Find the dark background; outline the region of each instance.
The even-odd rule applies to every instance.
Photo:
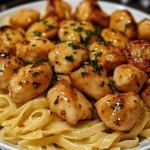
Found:
[[[145,12],[149,14],[150,14],[150,0],[104,0],[102,1],[112,2],[128,6],[132,7]],[[26,3],[32,2],[35,1],[41,1],[39,0],[0,0],[0,11],[2,11],[12,7]],[[102,0],[98,0],[100,1]]]

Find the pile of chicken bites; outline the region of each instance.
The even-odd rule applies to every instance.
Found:
[[[48,0],[45,15],[41,18],[37,11],[29,9],[23,9],[10,16],[10,26],[1,26],[0,31],[0,89],[9,92],[9,96],[17,103],[25,103],[35,98],[46,91],[51,113],[55,114],[72,125],[76,125],[78,121],[99,118],[103,121],[105,125],[111,129],[119,131],[126,131],[131,129],[136,122],[142,109],[141,102],[145,102],[145,106],[150,108],[150,80],[149,76],[150,70],[150,19],[148,18],[136,23],[131,13],[126,10],[116,10],[109,17],[101,8],[96,1],[90,0],[85,0],[78,5],[74,13],[72,13],[71,8],[66,2],[59,0]]]

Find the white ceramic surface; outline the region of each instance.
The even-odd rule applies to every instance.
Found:
[[[0,14],[0,26],[6,24],[8,20],[9,16],[10,16],[19,10],[23,8],[29,8],[34,9],[38,11],[43,14],[44,11],[46,6],[46,1],[43,1],[39,2],[35,2],[19,6],[5,11],[1,13]],[[145,18],[149,18],[150,20],[150,15],[147,14],[132,8],[123,6],[118,4],[105,2],[99,2],[101,7],[107,14],[111,14],[113,12],[117,9],[126,9],[130,11],[134,17],[136,22],[138,22],[143,19]],[[150,142],[148,140],[142,139],[138,147],[129,150],[150,150]],[[6,142],[4,142],[0,141],[0,149],[5,150],[22,150],[16,146],[16,147],[11,144],[9,144]],[[76,6],[82,1],[80,0],[64,0],[67,2],[72,6],[73,10],[75,10]]]

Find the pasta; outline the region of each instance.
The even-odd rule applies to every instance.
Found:
[[[0,112],[1,110],[1,116],[5,113],[7,117],[3,117],[2,126],[6,127],[0,130],[0,135],[1,139],[11,143],[16,144],[24,148],[34,150],[49,149],[53,150],[60,149],[69,149],[74,150],[78,149],[80,150],[105,149],[118,150],[122,148],[130,148],[134,147],[138,145],[139,139],[138,135],[145,138],[150,139],[150,111],[143,108],[139,119],[135,125],[129,133],[117,132],[108,131],[108,127],[105,126],[104,123],[97,119],[89,121],[80,122],[75,126],[71,126],[66,122],[63,121],[52,113],[50,116],[50,112],[47,99],[43,96],[37,98],[22,105],[18,107],[9,97],[7,94],[0,94],[1,106]]]
[[[28,23],[25,19],[20,22],[15,22],[20,15],[13,16],[13,25],[17,25],[27,31],[22,31],[9,26],[0,28],[0,60],[5,67],[6,63],[13,65],[7,68],[1,67],[0,84],[7,81],[9,85],[4,88],[0,89],[0,140],[5,141],[22,149],[37,150],[103,150],[107,149],[112,150],[120,150],[123,148],[132,148],[138,146],[141,137],[150,140],[150,108],[145,101],[149,101],[149,78],[147,82],[149,71],[149,66],[144,65],[145,61],[149,61],[150,57],[146,49],[143,50],[146,55],[143,59],[143,54],[130,58],[132,53],[135,53],[134,49],[139,43],[150,47],[149,41],[139,40],[133,49],[128,41],[137,35],[135,28],[125,24],[125,29],[119,25],[121,29],[118,29],[117,34],[111,39],[119,41],[113,44],[114,41],[109,41],[110,37],[106,36],[115,34],[114,19],[112,20],[106,15],[96,3],[91,0],[86,0],[79,5],[73,17],[71,14],[71,9],[68,4],[60,0],[53,3],[49,0],[47,8],[45,18],[39,21],[39,14],[30,10],[30,16],[34,18],[32,24]],[[137,113],[134,126],[128,130],[115,130],[109,127],[107,123],[112,119],[115,125],[120,126],[119,122],[121,117],[117,121],[113,118],[118,112],[122,113],[123,108],[127,115],[127,110],[131,115]],[[112,110],[115,115],[108,116],[108,120],[103,120],[98,111],[96,111],[96,116],[93,111],[99,109],[103,116],[105,104],[103,108],[98,108],[97,104],[102,101],[107,103],[108,113]],[[13,46],[14,60],[19,58],[24,62],[24,66],[16,67],[12,61],[10,55]],[[103,27],[109,27],[109,18],[112,27],[105,30],[106,34],[103,34],[104,38],[99,33],[99,29],[93,25],[95,23]],[[89,12],[93,10],[93,15],[90,16],[87,12],[87,18],[80,18],[85,5]],[[140,57],[139,69],[132,66],[139,57]],[[133,103],[125,105],[123,100],[139,103],[140,108]],[[127,17],[136,25],[133,18],[126,10]],[[114,72],[114,69],[124,66],[123,71]],[[1,41],[5,40],[5,36],[9,42],[2,45]],[[58,39],[64,40],[57,43],[49,41]],[[3,71],[9,69],[6,75],[7,79],[4,78]],[[13,41],[13,31],[17,31],[16,34],[15,41]],[[52,13],[49,9],[49,4],[55,11]],[[116,103],[111,106],[111,102],[116,99]],[[22,53],[20,58],[18,54],[18,49]],[[139,91],[144,93],[140,99]],[[90,21],[89,23],[81,22],[80,21],[86,21]],[[116,74],[112,78],[112,72]],[[12,40],[8,39],[11,34]],[[3,33],[2,29],[8,31]],[[114,18],[118,14],[113,14]],[[71,37],[69,33],[74,33]],[[126,47],[126,42],[128,42],[128,47]],[[125,77],[122,85],[121,81]],[[127,93],[122,93],[123,89]],[[64,19],[73,19],[68,21]],[[108,96],[109,100],[105,101]],[[120,37],[122,41],[119,43]],[[11,69],[11,77],[9,72]],[[12,45],[11,41],[15,42]],[[85,63],[82,68],[82,63]],[[128,62],[132,65],[126,64]],[[128,71],[127,76],[125,73]],[[129,30],[126,34],[126,30]],[[28,12],[28,10],[23,11]]]

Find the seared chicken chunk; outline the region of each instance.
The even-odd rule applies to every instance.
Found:
[[[54,66],[54,71],[57,73],[65,74],[69,73],[74,70],[80,66],[82,62],[87,61],[88,57],[88,52],[86,48],[81,44],[75,41],[69,41],[67,42],[61,43],[56,45],[53,49],[51,49],[48,56],[50,64]]]
[[[150,108],[150,78],[149,78],[146,83],[141,93],[141,97],[143,101],[144,99],[144,101],[149,108]]]
[[[94,98],[94,99],[98,100],[106,95],[110,93],[112,93],[111,87],[109,85],[109,81],[106,75],[106,71],[102,70],[102,67],[99,65],[95,63],[97,62],[93,61],[92,60],[91,65],[89,65],[85,66],[70,74],[71,81],[74,86],[82,92],[84,93],[90,97]]]
[[[14,74],[17,73],[18,69],[22,67],[23,65],[23,63],[15,56],[14,56],[8,52],[0,52],[0,89],[5,90],[9,89],[8,88],[9,83]]]
[[[131,91],[137,93],[140,91],[144,83],[146,82],[147,78],[147,74],[141,70],[129,64],[124,64],[122,65],[117,67],[114,72],[113,79],[115,83],[115,86],[118,90],[126,92],[130,92]]]
[[[22,41],[17,42],[16,45],[17,50],[16,51],[16,56],[25,62],[31,63],[40,59],[44,60],[48,60],[48,53],[50,50],[51,49],[56,45],[47,39],[42,37],[38,38],[32,37],[26,37],[28,38]]]
[[[132,92],[128,92],[130,93],[124,93],[115,95],[109,94],[101,99],[95,104],[99,117],[101,118],[105,125],[111,129],[118,131],[125,131],[129,130],[133,127],[136,122],[138,117],[139,117],[141,108],[140,103],[140,97],[136,94]]]
[[[90,46],[89,51],[89,56],[90,60],[95,60],[96,58],[99,64],[100,64],[108,71],[114,70],[116,67],[122,64],[126,61],[124,56],[122,52],[116,47],[110,44],[106,45],[102,42],[95,42]]]
[[[90,40],[91,36],[88,35],[91,34],[95,29],[93,25],[89,22],[80,22],[72,20],[65,20],[60,24],[60,28],[58,32],[59,38],[62,40],[75,40],[79,42],[81,42],[85,41]]]
[[[87,21],[91,22],[95,24],[95,23],[103,27],[108,27],[109,25],[109,16],[104,12],[102,10],[98,4],[96,0],[84,0],[84,1],[80,3],[76,9],[75,15],[76,19],[78,19],[80,21]]]
[[[111,15],[110,20],[110,26],[108,26],[112,29],[117,30],[124,32],[127,35],[129,39],[135,39],[137,35],[137,26],[134,19],[132,15],[129,11],[125,10],[118,10],[116,11]]]
[[[150,42],[143,40],[134,40],[136,41],[131,41],[127,42],[127,44],[125,50],[123,51],[125,56],[126,56],[128,64],[132,64],[138,68],[144,71],[149,73],[150,71]]]
[[[6,52],[11,52],[11,49],[8,47],[7,46],[0,37],[0,51],[1,53]]]
[[[39,36],[51,39],[53,38],[57,35],[58,27],[58,22],[52,17],[48,17],[50,18],[43,19],[38,22],[36,22],[29,27],[26,33],[27,36],[30,36],[41,37]]]
[[[138,23],[138,38],[141,39],[150,41],[150,19],[145,19],[141,21]]]
[[[72,15],[71,14],[71,6],[67,3],[61,0],[48,0],[48,4],[47,4],[45,17],[49,17],[49,16],[53,17],[57,20],[60,21],[68,19],[70,19]]]
[[[86,99],[82,93],[75,88],[69,84],[64,80],[60,80],[55,86],[51,88],[48,92],[47,98],[49,102],[51,112],[56,114],[60,117],[68,122],[69,124],[74,125],[80,120],[90,119],[91,118],[91,114],[92,106],[90,102]]]
[[[36,11],[31,9],[22,9],[15,14],[11,16],[10,20],[10,24],[15,27],[17,28],[20,27],[24,29],[25,30],[32,24],[36,21],[39,20],[40,16],[39,12]]]
[[[25,66],[18,70],[18,73],[14,75],[10,82],[9,89],[9,95],[12,99],[14,101],[18,103],[26,102],[36,97],[40,94],[44,92],[48,87],[51,81],[52,75],[53,73],[51,67],[48,63],[49,62],[39,62],[29,65]]]
[[[0,28],[0,38],[4,43],[5,45],[6,43],[6,46],[11,52],[15,54],[16,50],[16,46],[15,46],[17,41],[23,40],[24,38],[24,33],[20,30],[14,28],[10,26],[3,26],[1,27]]]
[[[128,38],[123,32],[114,30],[115,29],[106,28],[102,30],[101,34],[102,36],[105,40],[106,41],[110,42],[110,43],[116,47],[118,47],[120,49],[124,49],[126,44],[128,40]]]

